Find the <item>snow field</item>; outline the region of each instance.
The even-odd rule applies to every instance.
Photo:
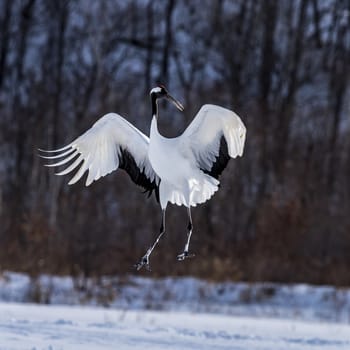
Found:
[[[295,350],[318,349],[336,350],[350,349],[350,326],[342,324],[310,323],[299,321],[262,318],[255,318],[181,312],[131,311],[100,308],[96,307],[56,306],[8,303],[0,303],[0,350],[90,350],[109,349],[132,350],[197,349],[209,350],[216,349],[230,349],[269,350],[286,349]]]
[[[239,316],[286,318],[302,320],[350,323],[350,289],[327,286],[314,286],[301,284],[287,285],[268,283],[237,283],[231,282],[213,283],[189,277],[156,279],[132,276],[126,277],[104,277],[98,280],[90,279],[81,280],[68,277],[59,277],[43,275],[36,279],[31,278],[24,274],[5,272],[0,277],[0,301],[15,302],[36,302],[57,305],[81,305],[104,306],[117,309],[134,310],[155,310],[212,313]]]

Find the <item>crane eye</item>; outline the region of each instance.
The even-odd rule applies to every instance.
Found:
[[[163,93],[167,93],[167,91],[164,85],[162,84],[160,84],[159,87],[161,88],[161,92]]]

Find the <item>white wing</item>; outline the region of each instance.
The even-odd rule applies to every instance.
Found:
[[[184,154],[193,157],[198,167],[210,175],[217,179],[226,166],[230,157],[235,158],[243,155],[244,146],[246,135],[246,129],[243,123],[237,114],[229,110],[219,106],[207,104],[202,106],[192,122],[180,137],[180,141],[183,147]]]
[[[59,175],[64,175],[69,173],[74,170],[78,170],[68,184],[75,184],[87,170],[88,174],[86,181],[86,186],[88,186],[93,182],[119,168],[126,170],[135,183],[143,187],[151,193],[154,189],[157,195],[159,179],[153,170],[148,158],[149,138],[122,117],[114,113],[109,113],[100,118],[93,126],[82,135],[68,145],[57,150],[49,151],[45,151],[52,153],[57,152],[58,155],[40,156],[47,159],[53,159],[62,158],[62,160],[46,166],[52,167],[64,165],[71,161],[71,164],[64,170],[56,174]]]

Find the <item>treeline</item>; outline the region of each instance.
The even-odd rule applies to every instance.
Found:
[[[221,189],[211,201],[193,210],[194,228],[192,248],[197,257],[181,263],[175,261],[186,239],[186,214],[184,208],[170,207],[167,213],[167,233],[152,257],[153,275],[191,274],[216,279],[267,280],[275,281],[350,284],[350,146],[349,142],[350,2],[345,0],[166,0],[162,1],[80,0],[0,0],[0,269],[23,270],[35,274],[43,272],[95,275],[133,272],[132,266],[143,254],[158,232],[160,213],[154,199],[148,201],[121,170],[85,188],[83,183],[68,187],[68,177],[56,177],[37,155],[37,148],[51,149],[60,147],[79,135],[101,116],[110,111],[118,112],[148,134],[151,117],[149,90],[158,82],[162,82],[185,105],[185,112],[181,114],[162,104],[161,132],[168,136],[178,135],[189,123],[203,103],[216,103],[234,110],[243,118],[248,130],[244,158],[230,162],[221,179]]]

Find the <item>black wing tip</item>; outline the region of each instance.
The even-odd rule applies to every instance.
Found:
[[[201,169],[203,172],[213,177],[218,180],[222,173],[225,168],[226,168],[230,158],[228,151],[228,146],[224,136],[222,136],[220,142],[220,147],[218,157],[217,155],[216,160],[213,164],[210,170]]]
[[[147,198],[151,198],[153,191],[154,191],[157,202],[159,203],[159,183],[158,186],[155,180],[151,181],[146,175],[144,169],[140,169],[137,165],[134,158],[131,153],[126,150],[121,148],[119,154],[119,168],[125,170],[129,175],[132,181],[137,185],[144,189],[143,193],[147,194]]]

